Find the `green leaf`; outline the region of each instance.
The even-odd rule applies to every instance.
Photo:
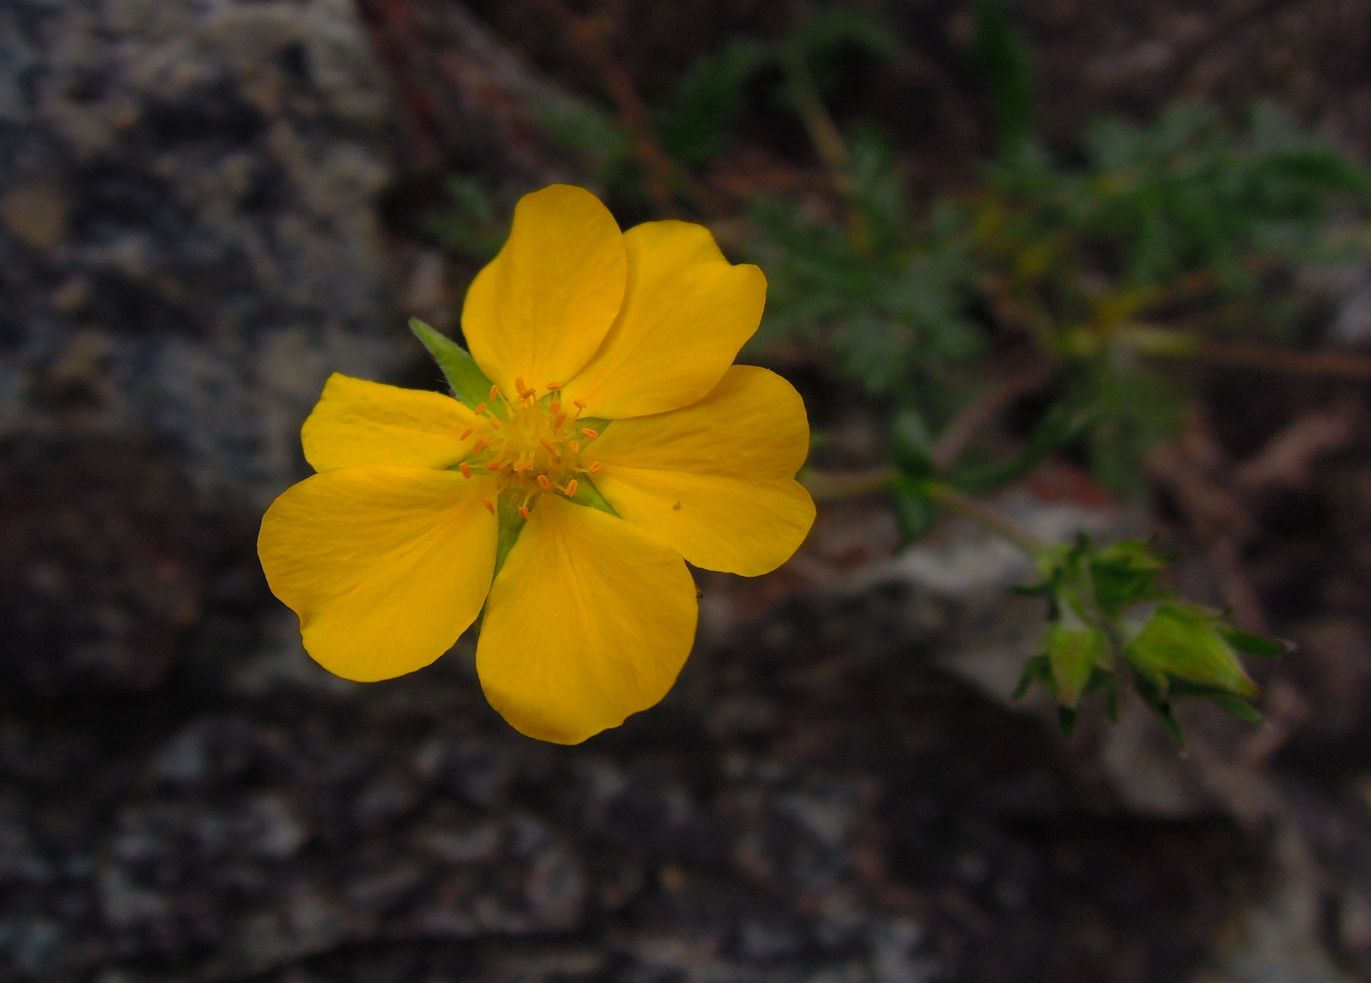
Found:
[[[464,403],[474,406],[487,399],[492,384],[465,349],[418,318],[409,318],[410,329],[434,359],[443,373],[455,398]],[[492,406],[492,410],[498,413],[500,408]]]
[[[937,470],[932,455],[933,443],[930,431],[923,415],[911,406],[906,405],[896,412],[890,429],[892,450],[895,463],[902,473],[910,478],[923,479],[933,476]]]
[[[974,8],[974,50],[977,66],[988,89],[1001,153],[1010,156],[1030,142],[1034,131],[1035,73],[1032,52],[1024,36],[1011,17],[1004,0],[978,0]]]

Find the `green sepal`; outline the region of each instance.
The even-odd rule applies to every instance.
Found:
[[[525,521],[519,514],[519,507],[522,500],[519,492],[510,490],[500,495],[497,504],[498,533],[496,557],[492,580],[499,572],[525,526]]]
[[[1180,745],[1185,745],[1185,736],[1173,712],[1166,690],[1157,686],[1152,678],[1135,672],[1134,677],[1135,688],[1142,700],[1157,717],[1174,740]]]
[[[570,498],[573,503],[598,510],[619,518],[618,513],[603,496],[590,478],[586,476],[580,476],[577,480],[576,494]]]
[[[1105,615],[1112,616],[1135,604],[1160,598],[1166,594],[1158,585],[1158,580],[1165,567],[1165,560],[1157,556],[1146,542],[1130,541],[1117,542],[1103,549],[1090,559],[1090,571],[1095,601]]]
[[[410,318],[408,323],[412,332],[434,359],[443,373],[454,397],[464,403],[474,406],[487,399],[493,384],[465,349],[418,318]],[[499,414],[503,407],[496,405],[491,409]]]
[[[1297,647],[1290,641],[1251,633],[1227,626],[1221,626],[1219,630],[1224,640],[1236,650],[1245,654],[1267,658],[1278,658],[1291,654]]]
[[[1085,433],[1092,421],[1089,415],[1073,407],[1058,402],[1045,413],[1020,451],[1006,459],[983,465],[959,468],[949,479],[959,489],[974,494],[985,494],[1002,488],[1026,476],[1039,466],[1047,457],[1076,440]]]
[[[1254,724],[1262,723],[1265,719],[1262,713],[1245,700],[1228,694],[1214,694],[1209,697],[1216,706],[1245,723]]]
[[[612,424],[612,420],[605,418],[583,418],[576,419],[576,425],[579,427],[587,427],[593,429],[601,434]]]
[[[1029,659],[1025,664],[1023,670],[1014,690],[1011,695],[1011,700],[1019,700],[1027,693],[1032,684],[1036,682],[1052,688],[1052,672],[1048,658],[1044,655],[1038,655]]]

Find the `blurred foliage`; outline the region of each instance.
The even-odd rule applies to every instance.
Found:
[[[831,348],[837,369],[870,394],[913,405],[941,426],[957,407],[945,390],[996,345],[1029,344],[1028,358],[1051,365],[1057,376],[1056,399],[1094,421],[1080,438],[1102,480],[1119,490],[1139,488],[1141,456],[1151,444],[1174,433],[1186,397],[1146,355],[1160,355],[1158,325],[1179,332],[1218,335],[1237,323],[1251,336],[1287,336],[1298,307],[1273,303],[1263,275],[1280,263],[1339,258],[1327,230],[1339,207],[1366,202],[1371,173],[1319,144],[1272,107],[1259,107],[1241,124],[1231,124],[1213,107],[1174,106],[1150,127],[1107,121],[1090,129],[1078,164],[1059,165],[1033,143],[987,165],[980,184],[915,210],[902,192],[895,158],[869,132],[854,135],[846,201],[831,214],[804,214],[773,202],[756,205],[754,253],[767,269],[771,287],[768,332]]]
[[[732,150],[744,125],[765,118],[770,134],[799,125],[826,173],[827,191],[745,201],[748,254],[766,269],[770,293],[760,339],[807,348],[840,379],[890,409],[892,466],[884,479],[906,539],[921,537],[951,507],[980,521],[1035,556],[1050,614],[1042,652],[1027,664],[1021,689],[1037,681],[1056,694],[1068,730],[1085,698],[1099,693],[1111,709],[1125,680],[1179,737],[1171,700],[1198,694],[1249,720],[1254,689],[1237,656],[1280,654],[1282,644],[1237,632],[1218,613],[1187,603],[1159,585],[1167,563],[1144,543],[1038,545],[973,501],[1030,475],[1048,456],[1065,451],[1082,454],[1105,485],[1129,494],[1143,489],[1146,450],[1178,432],[1189,398],[1170,362],[1205,357],[1205,344],[1234,336],[1271,345],[1290,341],[1306,312],[1287,286],[1295,264],[1364,258],[1365,247],[1336,240],[1338,222],[1364,221],[1371,198],[1371,172],[1339,154],[1271,104],[1234,114],[1201,104],[1171,104],[1152,121],[1101,120],[1087,127],[1073,147],[1049,149],[1036,130],[1036,74],[1032,51],[1003,0],[975,0],[968,62],[980,73],[995,137],[993,155],[961,183],[928,200],[914,200],[892,134],[868,123],[841,126],[829,110],[854,56],[879,69],[910,57],[899,34],[866,7],[813,7],[776,38],[734,38],[703,55],[648,104],[653,133],[671,162],[682,203],[707,200],[689,182]],[[621,120],[592,102],[545,114],[546,128],[589,178],[634,205],[646,202],[643,161]],[[1004,402],[992,416],[1014,406],[1018,449],[941,439],[1010,378],[1036,379],[1030,404]],[[489,202],[458,182],[432,230],[440,244],[471,259],[491,255]]]

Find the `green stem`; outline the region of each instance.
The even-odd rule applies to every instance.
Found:
[[[801,480],[815,500],[823,501],[860,497],[887,490],[899,475],[894,468],[880,468],[861,471],[837,473],[809,470],[803,473]]]
[[[782,63],[787,87],[795,109],[815,149],[840,191],[846,194],[851,190],[851,155],[836,123],[823,102],[802,50],[796,42],[786,46],[782,54]]]
[[[1035,555],[1048,548],[1048,544],[1006,516],[988,507],[941,481],[920,482],[919,490],[929,499],[949,511],[974,522],[985,530],[1014,545],[1030,555]],[[894,468],[879,468],[860,471],[837,473],[807,470],[800,479],[816,500],[825,501],[862,497],[888,490],[900,476]]]
[[[963,493],[942,482],[928,482],[923,489],[928,498],[950,511],[974,522],[987,531],[1016,546],[1031,556],[1037,555],[1050,545],[1033,534],[1003,514],[995,511]]]

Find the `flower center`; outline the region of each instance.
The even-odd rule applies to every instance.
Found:
[[[509,491],[521,518],[528,519],[537,500],[545,492],[574,498],[584,477],[601,471],[601,462],[585,460],[588,447],[599,435],[595,429],[577,423],[585,405],[578,400],[569,411],[562,403],[559,383],[548,384],[543,395],[517,378],[515,396],[506,396],[497,385],[491,387],[489,400],[473,407],[479,421],[460,436],[464,440],[473,435],[477,436],[467,457],[457,467],[465,477],[483,473],[495,478],[499,492],[485,502],[487,509],[495,514],[497,499]]]

